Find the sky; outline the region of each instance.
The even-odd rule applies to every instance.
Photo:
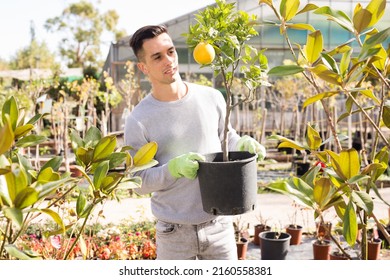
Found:
[[[0,34],[1,38],[0,53],[0,58],[8,61],[11,58],[16,54],[17,50],[27,47],[31,39],[31,35],[30,28],[32,23],[35,29],[35,38],[40,42],[45,41],[49,47],[51,51],[56,52],[58,47],[59,39],[58,35],[47,32],[44,27],[45,20],[56,16],[60,16],[63,10],[71,3],[82,1],[68,0],[1,0],[2,4],[1,6],[2,12],[0,18]],[[148,24],[159,24],[182,15],[183,15],[216,2],[213,0],[86,0],[95,4],[101,13],[113,9],[119,14],[119,19],[118,28],[126,30],[127,34],[132,34],[138,28]],[[110,41],[108,40],[100,47],[104,58],[109,49]]]

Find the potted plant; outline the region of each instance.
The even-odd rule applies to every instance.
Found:
[[[327,240],[323,238],[317,238],[312,242],[313,254],[313,259],[316,260],[329,260],[332,247],[331,244],[330,240]]]
[[[286,232],[290,234],[291,235],[290,244],[291,245],[298,245],[301,243],[302,239],[303,230],[303,226],[297,224],[297,217],[298,207],[299,207],[295,202],[294,205],[294,211],[291,219],[291,223],[290,224],[286,226]]]
[[[205,211],[217,215],[235,215],[254,210],[256,204],[257,184],[257,172],[256,155],[246,152],[229,152],[228,134],[231,129],[230,122],[231,110],[240,103],[253,100],[257,88],[268,83],[266,78],[267,60],[263,53],[247,43],[249,40],[258,34],[254,27],[256,23],[256,16],[251,16],[243,11],[237,11],[233,2],[228,4],[223,0],[216,0],[216,5],[211,5],[196,14],[196,23],[189,26],[189,32],[185,35],[189,46],[194,49],[194,59],[204,67],[211,67],[217,77],[221,77],[224,90],[226,94],[226,112],[222,143],[222,153],[206,155],[206,161],[199,163],[198,179],[200,183],[203,206]],[[238,101],[233,100],[232,86],[234,80],[238,75],[247,88],[247,92],[240,92],[242,98]]]
[[[261,259],[264,260],[285,260],[287,257],[289,251],[291,235],[289,233],[278,231],[265,231],[260,234],[260,241],[261,247],[260,245]]]
[[[239,260],[245,260],[247,252],[249,240],[249,232],[248,234],[249,223],[245,223],[242,219],[242,215],[238,215],[240,216],[235,217],[235,222],[234,220],[233,224],[235,231],[236,242],[237,250],[237,255]]]
[[[260,222],[254,225],[254,230],[253,243],[258,246],[260,246],[260,238],[259,236],[261,232],[266,231],[270,231],[271,229],[271,228],[267,223],[267,219],[264,219],[261,213],[260,211],[259,215],[255,215],[258,220]]]
[[[347,243],[351,246],[355,245],[359,223],[362,227],[362,244],[367,243],[367,221],[370,216],[374,219],[380,231],[385,232],[373,210],[373,202],[369,192],[373,191],[377,192],[376,183],[379,177],[388,168],[390,144],[381,127],[390,127],[390,107],[385,97],[390,85],[387,78],[388,72],[388,62],[385,42],[390,36],[390,28],[379,31],[375,26],[384,14],[386,6],[386,0],[370,1],[365,8],[359,3],[354,10],[351,18],[342,11],[327,6],[319,7],[311,2],[301,9],[299,0],[282,0],[279,7],[275,7],[272,0],[260,0],[259,4],[267,5],[275,15],[276,21],[267,23],[279,29],[289,47],[295,64],[276,66],[268,71],[268,75],[273,77],[291,75],[301,73],[312,88],[314,94],[306,99],[303,104],[304,108],[320,103],[327,118],[327,123],[331,136],[324,141],[313,124],[307,126],[306,144],[291,140],[282,136],[275,139],[283,140],[279,146],[308,151],[326,167],[312,167],[302,178],[292,178],[278,189],[307,205],[317,204],[315,213],[320,216],[322,208],[334,207],[343,224],[343,235]],[[337,129],[336,122],[351,116],[360,114],[369,124],[375,140],[369,152],[360,154],[356,149],[343,146],[341,142],[343,138]],[[309,24],[295,22],[295,16],[311,12],[323,16],[351,33],[352,39],[332,49],[324,49],[322,32]],[[306,43],[293,49],[289,35],[290,29],[302,29],[307,31]],[[336,97],[341,97],[344,103],[345,112],[335,112],[330,103]],[[371,118],[372,109],[379,113],[380,118],[376,121]],[[371,87],[371,80],[379,84],[379,88]],[[366,256],[366,246],[362,246],[362,257]],[[320,150],[325,143],[330,144],[328,149]],[[360,48],[354,50],[355,45],[351,43],[356,43]],[[316,175],[310,170],[317,169]]]

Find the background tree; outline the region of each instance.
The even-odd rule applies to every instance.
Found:
[[[47,20],[44,27],[49,31],[54,32],[62,32],[64,35],[60,43],[59,48],[60,54],[69,67],[80,67],[84,68],[88,66],[97,67],[101,66],[102,62],[98,60],[101,55],[100,47],[104,33],[107,32],[117,39],[121,37],[125,36],[125,31],[118,30],[116,27],[118,22],[119,16],[114,10],[110,10],[103,14],[100,14],[99,10],[91,3],[83,0],[76,3],[72,3],[63,11],[61,15]]]
[[[55,54],[52,53],[45,42],[40,42],[33,40],[29,46],[19,49],[9,63],[11,68],[16,69],[37,68],[46,69],[50,69],[56,64],[55,59]]]

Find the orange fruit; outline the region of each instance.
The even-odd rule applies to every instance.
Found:
[[[201,43],[198,43],[193,52],[193,56],[195,60],[197,63],[202,65],[209,64],[214,60],[215,56],[215,51],[213,47],[213,46],[208,43],[204,42],[199,42]]]

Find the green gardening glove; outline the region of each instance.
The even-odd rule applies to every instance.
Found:
[[[198,161],[204,161],[205,159],[206,158],[202,155],[197,153],[189,152],[191,153],[181,155],[172,159],[168,162],[168,169],[171,175],[176,178],[185,177],[189,179],[195,179],[197,175],[197,172],[199,168],[199,164]]]
[[[257,154],[258,158],[256,159],[259,161],[263,160],[266,156],[266,150],[264,146],[251,137],[247,135],[243,136],[237,143],[237,150],[241,151],[245,151],[249,152],[253,154]]]

